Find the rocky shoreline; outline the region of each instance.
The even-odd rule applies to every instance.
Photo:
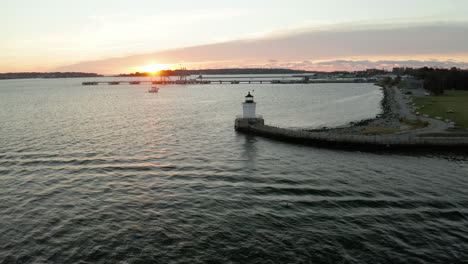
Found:
[[[306,130],[312,132],[331,132],[341,134],[354,134],[359,132],[369,127],[383,127],[399,129],[401,128],[400,117],[398,109],[398,105],[394,98],[395,98],[395,93],[392,87],[384,86],[380,86],[383,93],[383,97],[381,101],[382,113],[377,115],[375,118],[367,119],[355,122],[351,122],[347,125],[342,127],[332,128],[327,128]]]

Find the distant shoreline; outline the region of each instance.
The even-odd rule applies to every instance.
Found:
[[[225,68],[223,69],[209,69],[187,70],[163,70],[158,73],[157,76],[178,76],[201,75],[224,75],[247,74],[293,74],[316,73],[312,71],[299,70],[276,68],[269,69],[261,68]],[[133,73],[121,74],[115,76],[117,77],[141,77],[152,76],[152,74],[147,72],[137,72]]]
[[[239,68],[228,68],[224,69],[211,69],[189,70],[164,70],[155,75],[158,76],[178,76],[201,75],[213,75],[246,74],[294,74],[315,73],[310,71],[286,69],[273,69]],[[119,74],[103,75],[95,73],[77,72],[9,72],[7,73],[0,73],[0,80],[11,79],[37,79],[66,78],[75,78],[98,77],[153,77],[154,73],[143,72],[139,72],[124,74]]]
[[[0,73],[0,80],[21,79],[38,79],[65,78],[74,78],[95,77],[103,77],[103,75],[101,75],[94,73],[72,72],[20,72],[18,73]]]

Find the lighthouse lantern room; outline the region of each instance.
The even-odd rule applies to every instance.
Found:
[[[245,103],[254,103],[253,97],[254,96],[250,94],[250,93],[249,91],[245,98]]]

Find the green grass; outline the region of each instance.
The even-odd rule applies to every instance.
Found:
[[[421,137],[468,137],[468,133],[458,133],[454,132],[452,133],[429,133],[418,135]]]
[[[440,96],[432,96],[418,97],[412,98],[417,107],[422,107],[417,111],[422,114],[426,114],[433,118],[436,117],[441,117],[443,120],[448,119],[453,121],[457,124],[457,129],[451,131],[467,131],[468,127],[468,91],[445,91],[444,95]],[[453,110],[455,113],[448,113],[447,110]]]

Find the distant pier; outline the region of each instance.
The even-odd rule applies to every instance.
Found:
[[[235,77],[235,79],[232,77],[205,77],[200,79],[190,80],[177,80],[141,81],[98,81],[82,82],[82,85],[98,85],[102,84],[113,85],[125,84],[134,85],[146,84],[163,85],[182,85],[205,84],[276,84],[285,84],[330,83],[375,83],[375,80],[351,79],[310,79],[304,78],[295,80],[281,79],[267,79],[264,77]]]
[[[182,81],[179,80],[175,81],[100,81],[82,82],[82,85],[95,85],[106,84],[111,85],[128,84],[132,85],[149,84],[161,85],[180,84],[208,84],[212,82],[208,81]]]

